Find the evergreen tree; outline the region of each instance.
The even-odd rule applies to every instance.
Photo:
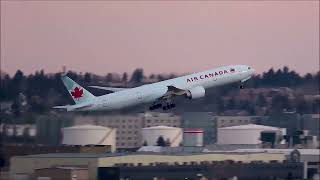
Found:
[[[137,69],[133,72],[133,73],[130,81],[136,83],[141,83],[143,79],[144,76],[143,69],[139,68]]]
[[[153,74],[152,73],[149,77],[149,79],[154,79],[156,76]]]
[[[170,139],[168,137],[165,142],[165,146],[170,147],[171,145]]]
[[[20,116],[21,112],[21,104],[19,102],[18,98],[16,98],[13,103],[11,107],[12,111],[15,116]]]
[[[310,73],[308,73],[303,77],[305,81],[311,81],[313,78],[312,74]]]
[[[267,102],[263,94],[259,94],[257,100],[257,102],[256,102],[259,107],[263,107],[267,105]]]
[[[287,96],[280,95],[276,95],[272,98],[271,109],[272,113],[278,114],[283,112],[284,109],[289,110],[291,109],[291,107],[289,103],[289,100]]]
[[[122,82],[127,82],[128,80],[128,75],[125,71],[125,73],[123,73],[122,80]]]
[[[86,72],[84,76],[84,82],[86,83],[90,83],[91,81],[91,74],[87,72]]]
[[[264,73],[263,72],[262,80],[262,84],[269,86],[272,85],[275,80],[275,73],[273,68],[271,68],[268,72]]]
[[[235,108],[235,105],[234,98],[232,97],[228,100],[227,105],[227,109],[231,110]]]
[[[22,92],[24,85],[23,87],[23,82],[25,79],[23,72],[21,70],[17,70],[17,71],[14,76],[9,85],[9,97],[14,98],[21,92]]]
[[[148,146],[147,141],[144,141],[143,146]]]
[[[216,102],[217,104],[217,109],[218,113],[220,113],[224,111],[225,109],[224,103],[221,97],[218,97]]]
[[[112,73],[108,73],[106,77],[105,76],[105,80],[108,84],[109,83],[113,81],[113,74]]]
[[[161,136],[159,136],[156,143],[157,143],[157,146],[165,147],[166,145],[166,143],[163,137]]]
[[[315,114],[319,114],[320,112],[320,99],[317,99],[313,101],[313,108],[312,112]]]

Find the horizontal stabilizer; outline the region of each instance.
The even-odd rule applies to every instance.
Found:
[[[83,109],[92,107],[92,104],[86,104],[82,103],[84,104],[69,105],[61,106],[56,106],[52,108],[57,109],[66,109],[68,111],[78,111]]]
[[[72,105],[66,105],[64,106],[55,106],[51,108],[58,109],[67,109]]]
[[[121,88],[109,87],[95,86],[90,86],[88,87],[99,89],[110,91],[114,92],[121,91],[129,88]]]

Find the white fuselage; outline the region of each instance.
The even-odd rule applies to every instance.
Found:
[[[255,71],[248,66],[244,65],[235,65],[231,66],[227,66],[209,70],[184,76],[155,83],[140,86],[135,88],[131,88],[126,90],[119,91],[94,98],[94,99],[88,102],[84,102],[88,105],[82,108],[76,110],[79,111],[99,111],[101,110],[106,111],[117,110],[125,108],[133,107],[137,105],[147,103],[151,103],[155,101],[166,93],[168,89],[168,86],[173,86],[177,88],[187,90],[196,87],[200,86],[206,89],[207,88],[223,85],[231,83],[244,81],[248,79],[253,75],[254,72]],[[77,104],[72,107],[77,107]],[[68,109],[72,111],[74,109]]]

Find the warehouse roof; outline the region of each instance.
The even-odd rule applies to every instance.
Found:
[[[180,128],[165,126],[154,126],[152,127],[147,127],[142,129],[180,129]]]
[[[19,156],[19,157],[30,158],[66,158],[64,157],[73,158],[93,158],[110,157],[124,155],[126,155],[123,153],[50,153],[46,154],[39,154],[23,156]]]
[[[252,124],[249,124],[245,125],[233,126],[220,128],[218,129],[235,130],[247,130],[247,129],[251,130],[255,129],[256,130],[279,130],[279,128],[275,127],[267,126]]]
[[[110,128],[102,126],[98,126],[92,125],[86,124],[88,125],[80,125],[74,126],[63,128],[64,129],[83,129],[87,130],[90,129],[99,130],[103,130],[110,129]]]
[[[289,154],[296,149],[260,149],[256,148],[258,149],[240,149],[233,151],[236,152],[248,152],[252,153],[256,152],[257,153],[261,152],[274,153],[280,153]],[[320,150],[318,149],[297,149],[301,154],[302,155],[318,155],[319,157],[320,153]]]
[[[234,151],[234,152],[230,151],[212,152],[201,152],[201,148],[199,147],[192,150],[189,149],[189,152],[178,151],[158,152],[145,152],[125,153],[55,153],[41,154],[31,155],[21,156],[17,156],[15,157],[22,158],[102,158],[109,157],[126,156],[147,155],[154,155],[175,156],[187,156],[200,155],[221,154],[249,154],[266,153],[264,152],[238,152]]]

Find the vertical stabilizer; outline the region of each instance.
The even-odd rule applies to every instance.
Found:
[[[89,101],[95,98],[95,96],[93,95],[88,91],[75,82],[67,76],[66,75],[62,75],[61,78],[63,82],[63,83],[68,91],[70,95],[76,104],[78,104]]]

